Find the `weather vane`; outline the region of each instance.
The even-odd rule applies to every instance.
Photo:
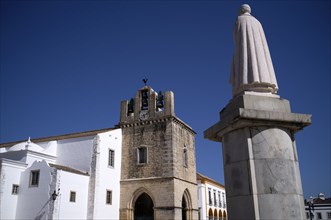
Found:
[[[143,81],[146,87],[148,79],[148,78],[145,77],[143,80]]]

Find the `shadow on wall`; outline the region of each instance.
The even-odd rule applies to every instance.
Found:
[[[44,210],[47,206],[48,208],[48,205],[51,201],[52,199],[51,198],[46,201],[46,202],[37,214],[37,215],[34,219],[34,220],[38,220],[43,219],[41,218],[45,215],[46,211]]]

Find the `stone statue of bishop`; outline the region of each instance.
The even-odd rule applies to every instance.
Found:
[[[231,75],[233,97],[225,107],[219,113],[220,120],[204,132],[204,138],[222,143],[222,151],[224,166],[224,177],[226,188],[227,218],[231,220],[257,219],[280,220],[278,219],[296,220],[305,218],[305,211],[298,157],[294,134],[311,123],[311,115],[299,114],[291,112],[290,102],[277,95],[278,88],[269,50],[261,24],[251,14],[249,5],[243,5],[234,29],[235,50]]]
[[[269,50],[263,29],[261,23],[251,15],[251,9],[249,5],[245,4],[241,6],[240,13],[235,24],[233,33],[234,35],[235,49],[231,71],[230,83],[232,84],[232,93],[234,97],[246,91],[262,93],[276,94],[278,90],[278,87],[272,62]]]

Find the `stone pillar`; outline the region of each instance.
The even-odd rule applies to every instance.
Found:
[[[276,95],[265,95],[252,92],[243,92],[245,93],[231,100],[229,104],[220,112],[220,121],[205,131],[204,134],[205,138],[215,141],[222,142],[225,181],[227,200],[228,219],[288,219],[305,219],[303,194],[296,146],[294,137],[294,133],[311,123],[311,115],[297,114],[291,112],[289,101],[280,98]]]
[[[172,91],[167,91],[166,90],[164,99],[165,105],[165,112],[165,116],[175,116],[174,105],[174,95]]]

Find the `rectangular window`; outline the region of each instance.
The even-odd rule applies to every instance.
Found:
[[[76,192],[72,191],[70,191],[70,200],[68,201],[72,202],[76,202]]]
[[[222,207],[221,196],[219,191],[218,193],[219,207],[221,208]]]
[[[208,193],[209,203],[210,207],[212,204],[211,191],[211,189],[208,189]]]
[[[114,161],[115,157],[114,158],[115,151],[110,149],[109,148],[108,162],[108,166],[112,167],[113,169],[114,165]]]
[[[111,190],[107,190],[106,193],[106,204],[112,205],[112,191]]]
[[[39,177],[40,171],[38,170],[32,170],[30,173],[30,181],[29,186],[32,187],[38,187],[39,183]]]
[[[139,148],[138,149],[138,164],[146,164],[147,162],[147,148],[145,147],[141,147]]]
[[[17,195],[19,191],[19,185],[15,184],[13,184],[12,187],[12,193],[13,195]]]
[[[322,219],[322,216],[320,212],[315,213],[317,214],[317,219]]]
[[[224,208],[226,208],[225,195],[223,191],[222,193],[223,207]]]
[[[328,212],[327,215],[327,219],[331,219],[331,212]]]
[[[214,206],[217,206],[216,195],[216,191],[214,189],[213,193],[214,201]]]

